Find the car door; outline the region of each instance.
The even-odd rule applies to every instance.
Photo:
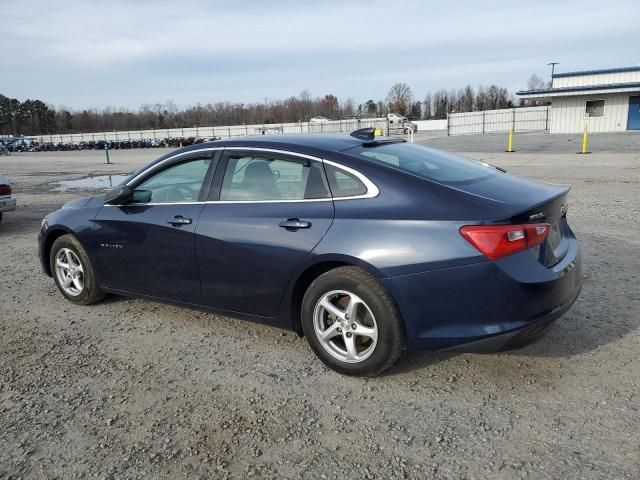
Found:
[[[205,151],[182,155],[164,162],[131,185],[134,190],[134,200],[126,205],[104,205],[99,211],[95,220],[99,262],[104,283],[109,288],[153,296],[159,298],[190,303],[200,303],[200,282],[195,258],[194,241],[194,230],[209,191],[211,180],[220,152]]]
[[[196,229],[196,252],[201,281],[203,302],[210,307],[266,317],[275,316],[288,283],[295,269],[320,241],[333,222],[334,208],[321,160],[310,157],[267,150],[244,150],[226,149],[212,189],[209,202],[205,205]]]

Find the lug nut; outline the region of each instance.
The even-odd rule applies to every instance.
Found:
[[[353,330],[357,329],[357,326],[354,322],[351,326],[351,327]]]
[[[337,328],[337,332],[340,333],[342,333],[342,329],[341,328]]]
[[[352,333],[351,332],[347,332],[346,335],[349,339],[350,338],[352,337]]]
[[[345,319],[349,319],[349,314],[345,314]]]

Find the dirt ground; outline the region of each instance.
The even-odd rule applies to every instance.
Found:
[[[103,152],[39,153],[0,157],[0,173],[14,179],[19,210],[5,215],[0,228],[0,478],[106,478],[306,478],[384,479],[388,478],[481,479],[489,478],[636,479],[640,476],[640,169],[639,149],[582,156],[571,153],[505,153],[487,148],[474,152],[458,139],[449,148],[543,181],[572,184],[568,218],[583,247],[585,282],[580,299],[545,338],[522,350],[492,355],[409,353],[386,375],[372,379],[349,378],[330,371],[314,357],[305,340],[292,333],[236,319],[139,300],[111,297],[96,306],[80,307],[65,301],[50,278],[41,273],[36,253],[36,238],[42,216],[86,191],[55,192],[53,182],[97,174],[129,172],[164,152],[156,150],[112,151],[112,165],[105,165]]]

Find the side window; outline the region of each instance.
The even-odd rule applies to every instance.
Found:
[[[198,201],[199,196],[208,170],[212,160],[209,158],[204,159],[194,159],[177,164],[159,172],[136,187],[134,194],[134,201],[138,203],[142,202],[159,203],[182,203]]]
[[[325,169],[327,173],[328,179],[332,194],[334,198],[347,197],[362,195],[367,194],[367,187],[354,175],[341,169],[325,163]]]
[[[257,156],[251,155],[231,155],[228,160],[219,200],[226,201],[294,200],[325,198],[330,196],[325,176],[323,172],[321,163],[309,160],[296,161],[283,158],[276,158],[266,155]]]
[[[588,118],[599,117],[603,117],[604,115],[605,104],[605,100],[587,100],[585,106],[585,117]]]

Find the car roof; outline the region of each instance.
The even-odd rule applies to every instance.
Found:
[[[201,148],[236,146],[276,148],[290,149],[299,151],[306,149],[325,150],[339,152],[361,145],[367,141],[355,138],[347,134],[311,134],[280,134],[264,135],[242,136],[240,137],[203,143],[186,147],[181,151],[197,150]]]

